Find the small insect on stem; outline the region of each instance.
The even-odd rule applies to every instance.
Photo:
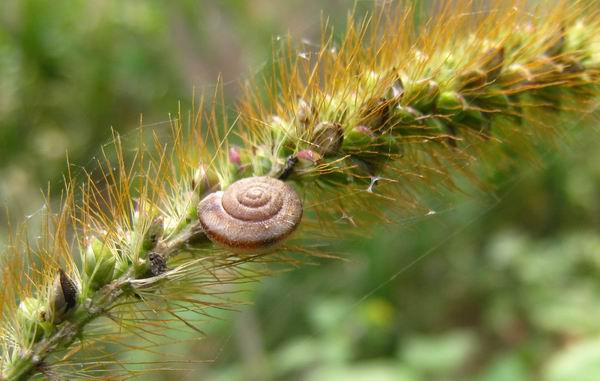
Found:
[[[160,254],[153,251],[148,254],[149,268],[151,276],[158,276],[164,273],[168,270],[166,262],[164,257]]]
[[[287,180],[292,173],[299,159],[296,155],[290,155],[287,159],[285,164],[279,175],[277,177],[278,179],[283,181]]]

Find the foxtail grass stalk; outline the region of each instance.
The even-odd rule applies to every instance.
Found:
[[[574,120],[586,122],[595,110],[600,90],[600,16],[593,2],[555,2],[551,10],[533,9],[511,1],[493,1],[491,8],[475,10],[471,1],[441,3],[428,22],[413,26],[413,11],[408,5],[388,5],[357,21],[351,16],[344,35],[338,41],[325,23],[319,48],[295,45],[289,38],[274,59],[272,72],[263,83],[248,83],[235,120],[228,120],[217,95],[201,103],[184,124],[182,114],[172,120],[171,140],[165,144],[156,135],[150,144],[141,140],[132,161],[125,160],[119,136],[114,136],[114,160],[107,152],[96,173],[87,173],[84,182],[68,173],[58,212],[47,209],[39,239],[27,239],[27,227],[20,228],[1,258],[4,286],[0,293],[1,371],[4,380],[26,380],[38,374],[67,374],[69,379],[94,377],[98,370],[91,356],[84,362],[88,347],[121,340],[111,330],[119,329],[147,337],[175,321],[194,326],[179,314],[232,305],[225,285],[251,281],[265,274],[247,263],[294,261],[287,253],[327,255],[307,244],[344,232],[365,231],[362,227],[393,219],[393,214],[426,207],[418,195],[425,189],[457,189],[464,179],[486,185],[486,171],[498,171],[533,156],[537,145],[548,140],[557,142]],[[278,219],[253,221],[267,212],[255,208],[272,208]],[[127,373],[126,364],[118,364],[121,371]]]

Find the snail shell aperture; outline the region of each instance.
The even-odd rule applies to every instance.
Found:
[[[209,239],[236,251],[247,251],[267,249],[282,241],[292,233],[298,226],[302,216],[302,204],[298,195],[292,187],[282,181],[269,177],[250,177],[238,181],[229,186],[226,190],[213,193],[204,198],[198,205],[198,214],[200,223]]]

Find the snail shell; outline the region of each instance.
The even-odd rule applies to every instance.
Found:
[[[298,226],[302,216],[302,204],[297,194],[293,188],[282,181],[269,177],[250,177],[238,181],[229,186],[226,190],[213,193],[206,197],[199,203],[198,210],[199,221],[209,239],[236,251],[250,251],[267,249],[282,241],[292,233]]]

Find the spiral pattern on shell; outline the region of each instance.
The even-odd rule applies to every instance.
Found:
[[[297,228],[301,219],[303,210],[299,196],[292,187],[282,181],[269,177],[250,177],[238,181],[229,186],[226,190],[213,193],[206,197],[199,203],[198,210],[199,221],[205,233],[212,241],[238,251],[247,251],[267,249],[284,240]]]

